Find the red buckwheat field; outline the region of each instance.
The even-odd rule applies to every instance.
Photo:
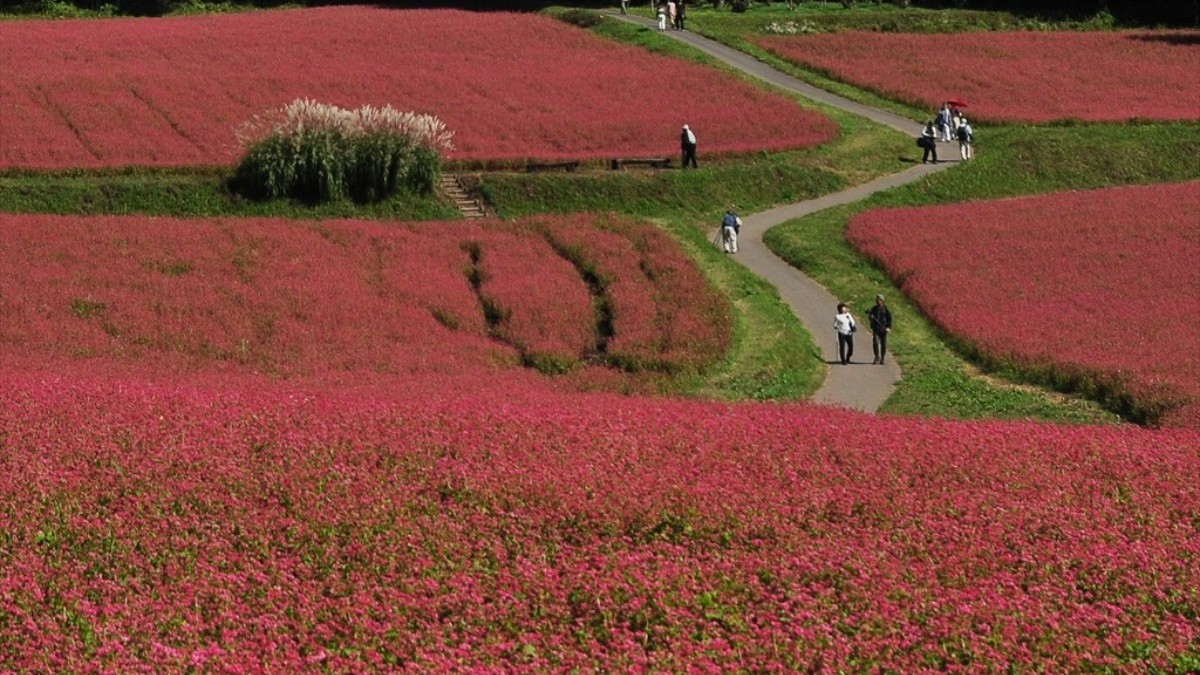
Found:
[[[612,43],[547,17],[506,13],[337,7],[333,8],[158,19],[0,23],[0,128],[5,130],[0,166],[40,168],[233,164],[240,155],[234,128],[255,116],[303,97],[351,109],[369,104],[435,115],[454,133],[452,160],[583,159],[676,152],[680,124],[696,129],[706,153],[726,153],[808,147],[834,138],[838,129],[830,119],[715,70]],[[221,49],[211,43],[219,33]]]
[[[872,211],[854,218],[848,229],[849,240],[880,263],[935,322],[991,358],[1016,361],[1053,373],[1059,380],[1083,380],[1087,386],[1112,389],[1139,400],[1141,406],[1178,414],[1200,427],[1200,361],[1189,317],[1200,316],[1200,182],[1110,189],[975,203]]]
[[[1044,123],[1052,120],[1119,121],[1135,118],[1154,120],[1200,120],[1200,91],[1195,74],[1200,71],[1200,35],[1193,31],[1124,31],[1084,32],[977,32],[953,34],[903,34],[851,31],[796,37],[762,37],[755,40],[763,47],[793,61],[821,69],[838,78],[932,110],[951,97],[964,98],[970,105],[966,113],[976,120]]]
[[[324,221],[308,224],[277,220],[228,219],[205,221],[118,217],[5,216],[5,246],[0,252],[1,363],[28,360],[53,363],[65,358],[78,367],[111,366],[169,373],[216,371],[284,378],[355,380],[408,375],[481,379],[526,365],[573,371],[606,364],[632,372],[669,372],[705,365],[727,348],[730,330],[727,305],[664,232],[628,220],[581,215],[507,223],[430,222],[391,226],[365,221]]]
[[[630,368],[684,368],[724,351],[728,317],[683,311],[722,304],[659,232],[629,221],[594,216],[533,219],[523,222],[402,224],[7,215],[0,283],[0,520],[0,661],[19,671],[244,670],[759,670],[986,667],[1118,668],[1130,652],[1168,669],[1200,639],[1200,521],[1200,434],[1189,428],[1158,430],[887,418],[796,404],[733,404],[571,391],[635,386]],[[548,377],[529,367],[539,355],[575,370]],[[597,307],[611,311],[612,331],[598,330]]]
[[[903,417],[805,403],[749,401],[803,370],[763,359],[799,329],[760,316],[784,308],[768,286],[696,236],[667,234],[715,205],[716,196],[657,210],[428,221],[313,219],[308,203],[243,201],[211,212],[284,212],[298,217],[158,217],[107,192],[187,190],[167,178],[224,172],[240,155],[233,130],[261,112],[305,97],[348,109],[385,105],[435,116],[456,134],[447,170],[540,160],[675,155],[681,123],[695,127],[704,153],[761,153],[820,145],[840,133],[832,120],[718,70],[604,39],[538,14],[329,7],[159,19],[0,20],[0,178],[57,207],[70,214],[110,198],[125,215],[0,214],[0,673],[1179,673],[1200,671],[1200,385],[1194,319],[1200,316],[1200,182],[864,212],[848,225],[851,242],[880,262],[936,324],[980,356],[1124,395],[1158,416],[1145,427]],[[642,190],[630,201],[722,190],[747,195],[769,180],[743,181],[734,157],[717,172],[582,170],[567,180],[580,197],[600,172],[606,185]],[[1163,78],[1132,85],[1163,94],[1194,61],[1195,46],[1120,34],[1055,38],[1116,73],[1122,47]],[[1062,100],[1073,118],[1142,115],[1191,120],[1176,107],[1113,98],[1112,84],[1071,80]],[[793,159],[823,172],[833,157],[855,155],[847,183],[885,163],[855,140]],[[911,59],[885,35],[815,37],[835,54],[854,38],[867,58]],[[1038,38],[975,35],[950,51],[1029,55]],[[1005,98],[1023,61],[1014,59],[968,96]],[[1020,99],[978,107],[998,120],[1023,107]],[[554,194],[559,176],[531,176],[528,184]],[[143,171],[135,167],[217,166],[213,171]]]

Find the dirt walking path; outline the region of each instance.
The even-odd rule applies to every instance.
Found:
[[[951,160],[934,165],[916,165],[848,190],[742,217],[744,222],[735,259],[776,287],[782,297],[816,341],[829,368],[824,383],[813,396],[815,402],[871,412],[877,411],[890,395],[902,374],[895,358],[889,358],[884,366],[872,365],[871,339],[865,314],[869,307],[851,303],[851,311],[862,327],[856,336],[854,358],[848,367],[840,364],[833,320],[839,300],[826,289],[770,252],[761,239],[770,228],[796,218],[836,206],[862,200],[877,192],[916,181],[957,163]],[[746,54],[689,31],[668,30],[664,33],[772,85],[866,118],[915,137],[921,131],[921,123],[892,113],[860,104],[820,89],[774,69]],[[637,16],[610,14],[616,18],[655,29],[657,23]],[[896,317],[902,331],[903,317]]]

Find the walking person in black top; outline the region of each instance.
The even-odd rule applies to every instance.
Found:
[[[883,295],[877,294],[875,304],[868,312],[873,337],[872,341],[874,356],[874,364],[884,364],[887,347],[887,337],[892,325],[892,316],[887,306]]]
[[[920,145],[924,151],[922,162],[923,164],[929,162],[931,157],[934,164],[938,164],[937,143],[937,133],[934,128],[935,123],[932,119],[926,125],[923,130],[919,139]]]

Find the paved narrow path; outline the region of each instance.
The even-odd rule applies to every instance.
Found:
[[[855,357],[848,367],[839,362],[833,320],[839,300],[826,289],[773,254],[763,243],[763,234],[770,228],[790,220],[836,206],[862,200],[877,192],[916,181],[955,164],[953,160],[933,165],[897,166],[898,172],[840,192],[742,217],[744,222],[735,259],[776,287],[782,297],[816,341],[829,368],[826,379],[812,399],[817,402],[871,412],[877,411],[890,395],[902,374],[894,357],[882,366],[871,365],[871,339],[865,315],[870,306],[851,306],[851,311],[863,327],[855,338]],[[772,85],[801,95],[812,100],[858,115],[915,137],[921,131],[922,123],[892,113],[860,104],[815,87],[774,69],[748,55],[690,31],[669,30],[664,33]],[[656,22],[632,15],[609,14],[614,17],[656,30]],[[957,143],[944,146],[957,160]]]

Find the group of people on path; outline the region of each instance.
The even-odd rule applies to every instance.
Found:
[[[937,143],[942,142],[948,143],[957,140],[959,144],[959,153],[962,160],[967,161],[973,157],[973,129],[967,119],[958,108],[947,101],[932,119],[927,122],[918,140],[918,144],[924,151],[922,162],[938,164]]]
[[[876,294],[875,303],[867,313],[872,335],[873,365],[884,365],[887,353],[887,339],[893,324],[892,314],[882,294]],[[854,335],[858,329],[857,322],[845,302],[839,302],[836,309],[834,324],[838,342],[839,361],[843,365],[850,365],[854,350]],[[738,237],[743,223],[736,211],[736,206],[731,206],[725,212],[718,235],[724,252],[728,254],[738,253]]]
[[[868,311],[874,356],[873,365],[884,365],[887,351],[887,339],[892,327],[892,314],[887,306],[883,294],[878,294],[875,299],[875,305]],[[839,362],[843,365],[850,365],[854,350],[854,335],[857,331],[857,322],[843,301],[837,305],[834,326],[838,341]]]
[[[665,2],[657,2],[658,30],[661,32],[667,30],[668,24],[672,29],[681,31],[685,30],[685,22],[686,12],[684,0],[668,0]],[[623,0],[622,7],[622,13],[625,13],[625,1]]]

